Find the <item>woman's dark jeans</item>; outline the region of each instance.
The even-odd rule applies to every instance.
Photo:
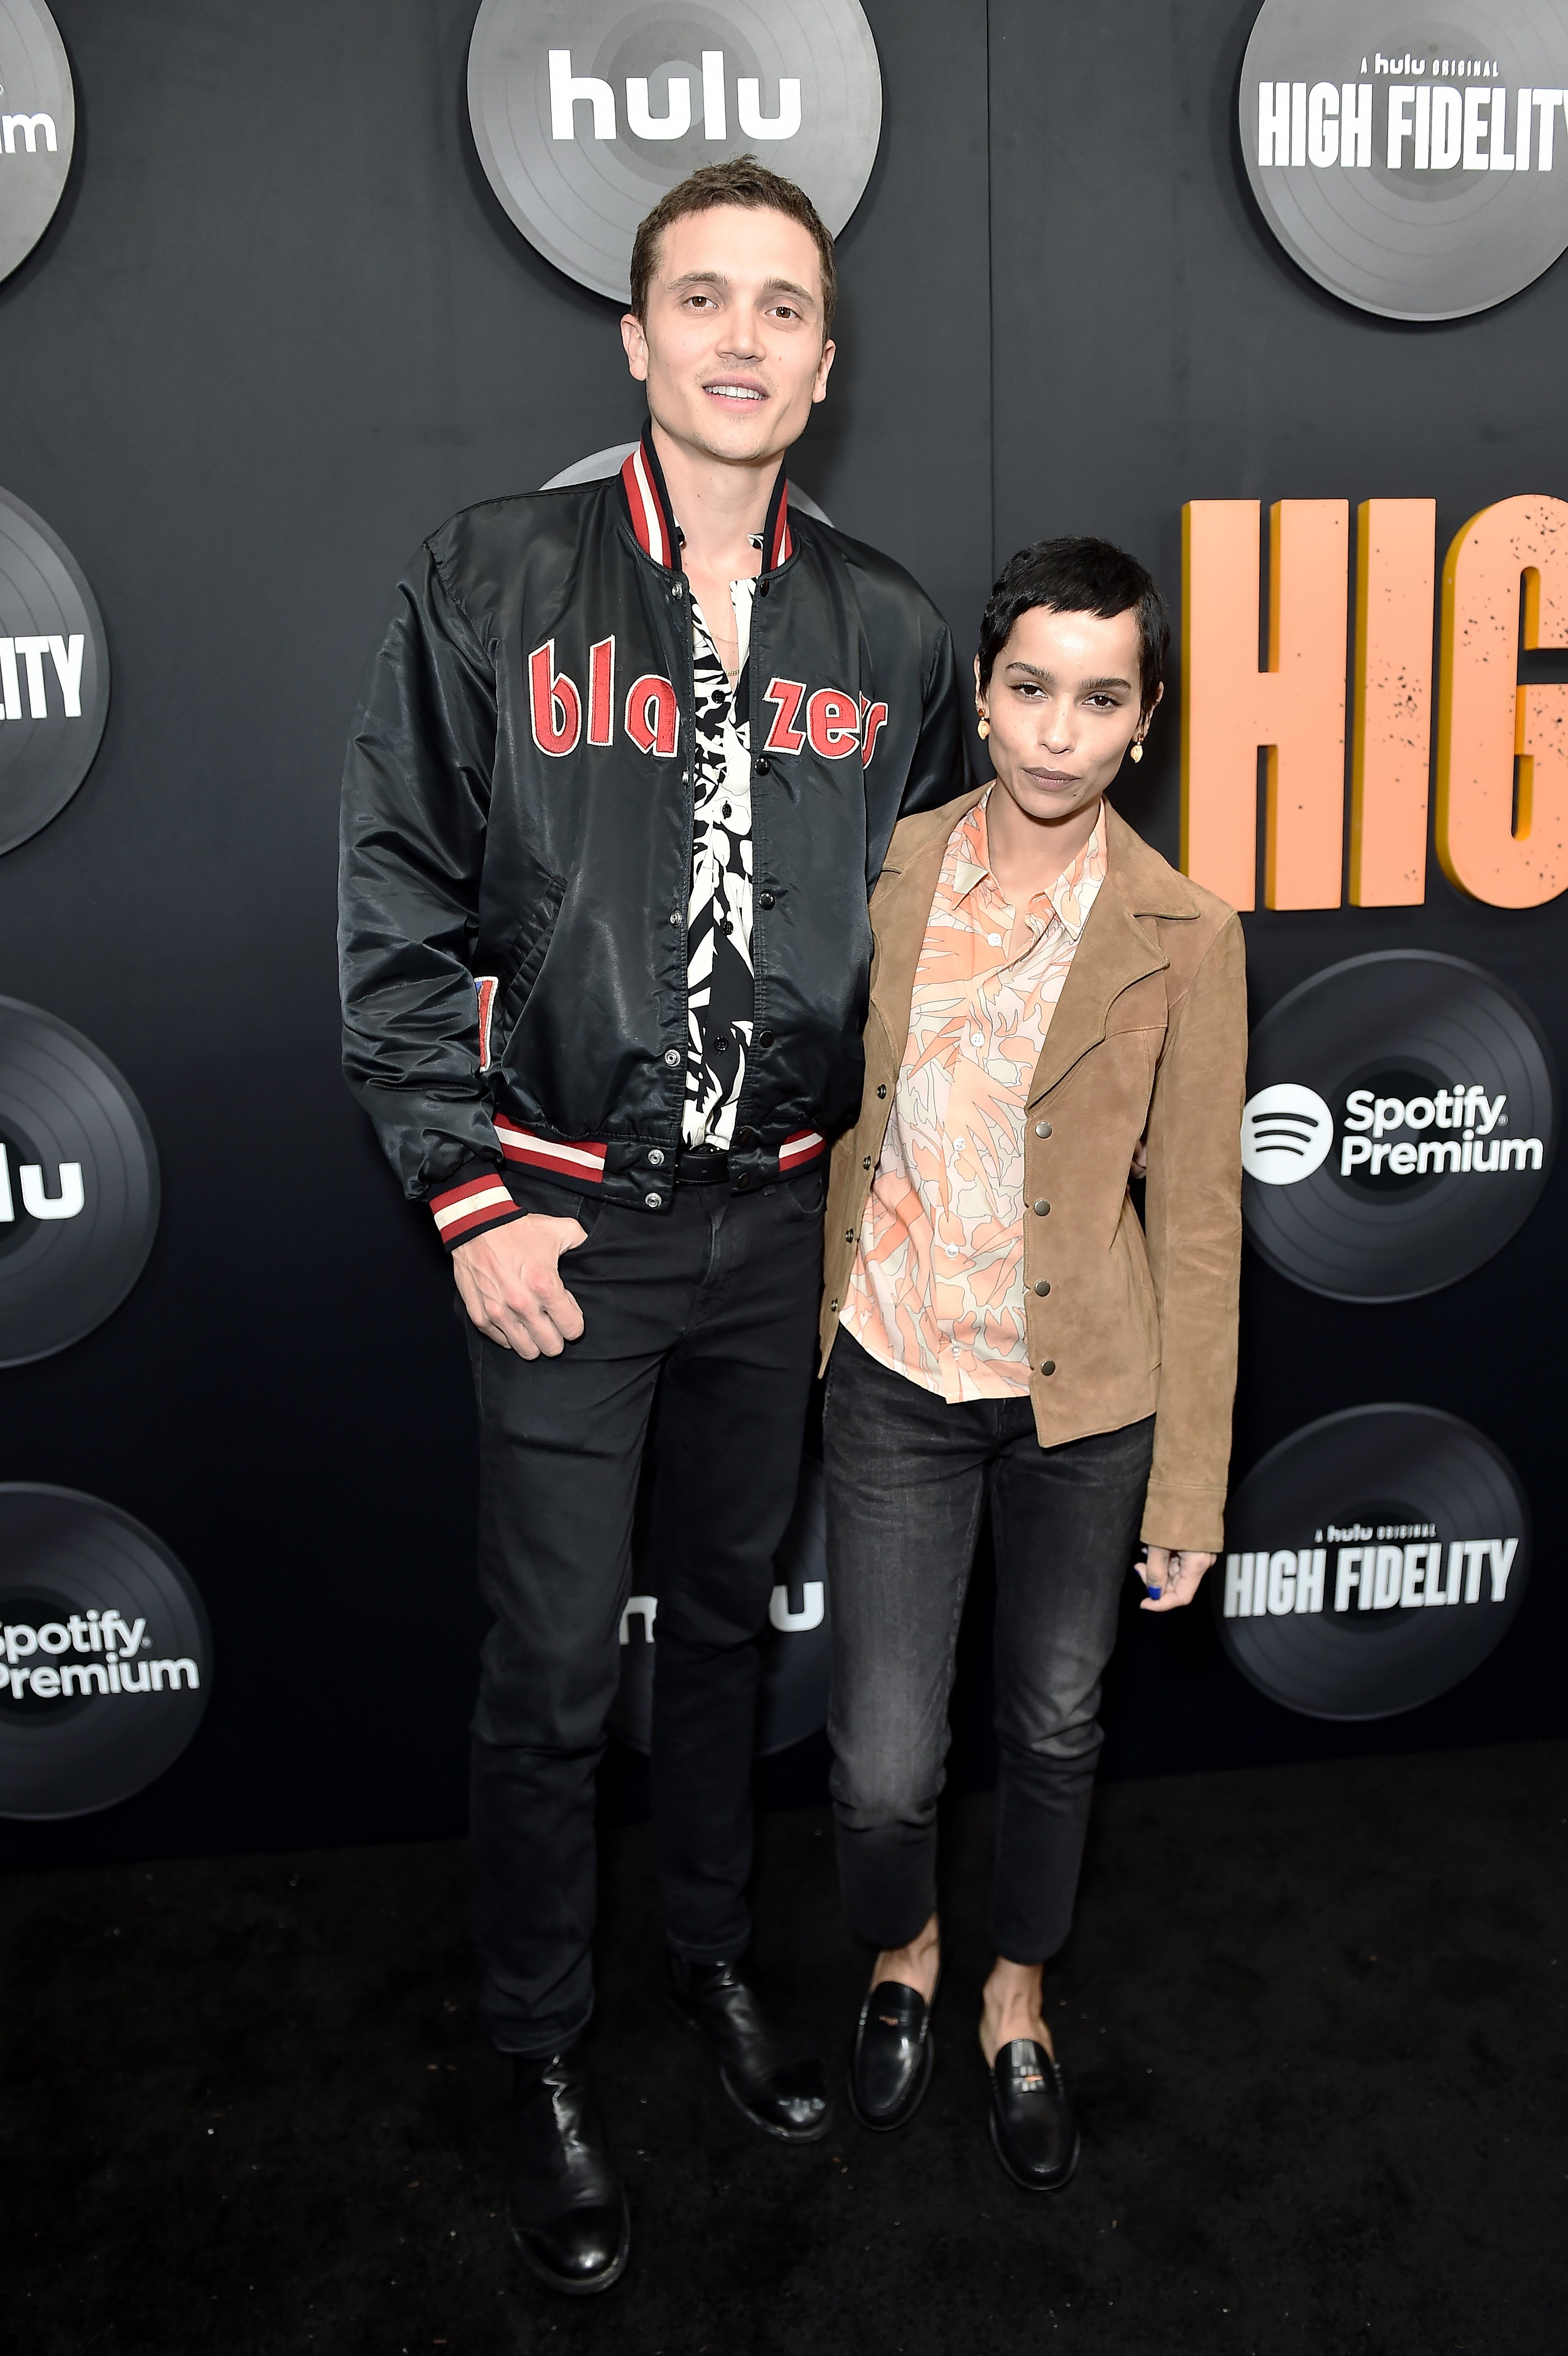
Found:
[[[881,1365],[840,1330],[829,1367],[825,1422],[833,1684],[829,1726],[839,1874],[850,1926],[880,1949],[911,1944],[935,1909],[935,1809],[943,1785],[956,1641],[984,1505],[989,1498],[997,1577],[995,1686],[1000,1755],[992,1928],[995,1952],[1015,1963],[1040,1963],[1060,1950],[1069,1932],[1102,1733],[1097,1716],[1103,1671],[1115,1644],[1120,1595],[1133,1561],[1152,1455],[1154,1419],[1047,1449],[1039,1444],[1029,1398],[953,1403]]]

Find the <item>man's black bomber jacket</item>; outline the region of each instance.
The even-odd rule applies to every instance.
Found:
[[[692,630],[677,535],[649,435],[616,477],[464,509],[427,541],[408,575],[367,680],[349,744],[344,785],[340,939],[347,1075],[410,1197],[428,1201],[449,1247],[516,1215],[498,1173],[506,1164],[655,1213],[670,1205],[685,1093],[687,938],[693,816]],[[948,801],[965,787],[967,738],[950,634],[931,602],[901,567],[818,520],[790,512],[782,472],[767,523],[751,633],[755,1029],[730,1162],[732,1184],[753,1188],[808,1164],[859,1108],[870,939],[866,904],[897,818]]]

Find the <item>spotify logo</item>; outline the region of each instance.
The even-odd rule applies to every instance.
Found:
[[[73,86],[63,45],[49,9],[39,0],[0,0],[0,279],[12,273],[37,243],[59,203],[70,167],[75,127]]]
[[[1247,1240],[1278,1271],[1312,1290],[1349,1301],[1386,1301],[1412,1298],[1455,1282],[1493,1257],[1529,1217],[1545,1184],[1555,1140],[1554,1090],[1545,1045],[1528,1011],[1503,985],[1467,961],[1430,952],[1393,951],[1350,959],[1314,976],[1275,1006],[1253,1033],[1243,1131],[1243,1214]]]
[[[43,1820],[95,1812],[134,1794],[175,1762],[201,1723],[211,1682],[211,1648],[205,1612],[187,1574],[162,1542],[132,1517],[101,1500],[62,1488],[0,1484],[0,1815]]]

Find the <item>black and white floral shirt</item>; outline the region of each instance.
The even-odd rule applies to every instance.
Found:
[[[755,581],[748,579],[729,585],[738,641],[738,676],[732,687],[700,607],[692,600],[695,697],[695,809],[688,940],[688,1034],[682,1138],[684,1146],[730,1149],[753,1031],[752,773],[749,742],[749,643]]]

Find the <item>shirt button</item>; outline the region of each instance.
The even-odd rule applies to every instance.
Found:
[[[656,1148],[649,1151],[648,1158],[649,1165],[656,1168],[663,1165],[665,1159],[663,1151]]]
[[[1038,1297],[1047,1297],[1052,1289],[1049,1280],[1040,1280],[1034,1284],[1034,1290]]]
[[[1051,1125],[1049,1121],[1041,1121],[1037,1123],[1035,1132],[1037,1136],[1042,1139],[1050,1138],[1052,1133]]]
[[[988,944],[994,946],[999,946],[1001,942],[1001,935],[993,932],[987,936]]]
[[[663,1060],[667,1066],[674,1067],[679,1065],[682,1059],[679,1051],[672,1048],[664,1052]]]
[[[1032,1207],[1035,1214],[1042,1216],[1049,1214],[1051,1206],[1048,1200],[1041,1198],[1035,1201]]]
[[[758,894],[758,905],[764,909],[772,909],[775,904],[775,895],[772,891],[764,890]],[[759,764],[759,766],[765,766],[765,764]]]
[[[1049,1376],[1054,1374],[1055,1368],[1055,1361],[1049,1359],[1041,1363],[1040,1370],[1042,1376]]]
[[[771,764],[767,757],[763,755],[758,757],[754,765],[756,772],[763,775],[771,774]],[[764,901],[764,905],[772,905],[770,901]]]
[[[646,1207],[653,1209],[661,1207],[661,1196],[656,1192],[649,1192],[645,1196],[645,1204]]]

